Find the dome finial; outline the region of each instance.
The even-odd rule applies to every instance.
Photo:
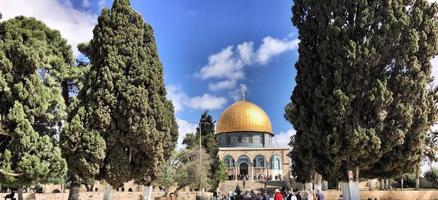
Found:
[[[247,90],[247,86],[244,84],[240,84],[240,88],[241,96],[242,97],[241,100],[244,101],[245,101],[245,91]]]

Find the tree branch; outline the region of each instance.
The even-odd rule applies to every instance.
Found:
[[[24,175],[24,173],[18,173],[20,174],[6,172],[5,170],[1,169],[0,168],[0,173],[6,176],[11,176],[16,177]]]

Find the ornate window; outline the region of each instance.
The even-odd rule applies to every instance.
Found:
[[[234,168],[234,158],[233,160],[232,156],[228,155],[224,157],[224,162],[226,167],[229,168]]]
[[[242,163],[247,163],[249,166],[251,163],[251,162],[248,156],[244,155],[241,155],[238,159],[238,165],[240,165]]]
[[[257,155],[254,159],[254,163],[253,161],[254,165],[252,166],[257,167],[265,167],[265,160],[264,156],[260,155]]]
[[[279,156],[275,155],[274,154],[271,158],[271,169],[277,170],[281,169],[281,161]]]

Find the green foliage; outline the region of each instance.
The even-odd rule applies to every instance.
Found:
[[[403,187],[406,188],[415,188],[416,182],[416,175],[413,171],[412,173],[409,173],[403,174]],[[397,185],[400,186],[401,186],[400,178],[397,178]]]
[[[96,131],[85,128],[83,122],[85,111],[83,107],[78,107],[80,108],[71,112],[72,116],[68,123],[66,123],[61,135],[61,141],[63,150],[62,152],[67,161],[69,167],[69,171],[72,181],[79,181],[81,177],[85,180],[93,179],[99,173],[101,165],[105,156],[105,140]],[[76,104],[72,106],[78,106]]]
[[[187,133],[182,143],[188,146],[186,147],[189,148],[190,148],[194,146],[200,142],[198,142],[199,140],[199,136],[196,135],[192,133]]]
[[[426,136],[425,140],[424,141],[424,158],[423,160],[431,162],[437,162],[438,160],[438,133],[436,132],[429,132]]]
[[[166,189],[166,195],[169,191],[170,187],[175,186],[176,186],[177,183],[175,181],[177,174],[178,170],[179,170],[182,163],[178,160],[179,152],[174,152],[170,158],[167,161],[154,184],[157,186],[162,187]]]
[[[308,180],[309,174],[313,169],[329,180],[346,180],[347,170],[353,170],[358,167],[363,177],[393,177],[408,171],[422,159],[423,141],[434,119],[433,114],[436,108],[436,101],[428,88],[431,81],[431,58],[438,54],[438,41],[437,4],[429,4],[426,0],[412,1],[399,0],[391,1],[342,0],[332,1],[306,0],[294,0],[292,21],[299,31],[299,59],[295,66],[297,70],[296,84],[291,97],[291,102],[285,108],[285,118],[293,124],[297,132],[293,139],[291,153],[293,174],[301,180]]]
[[[191,188],[198,190],[200,189],[199,186],[205,189],[211,187],[210,183],[211,171],[211,164],[212,160],[211,158],[204,148],[201,148],[201,152],[199,152],[199,146],[194,146],[193,148],[185,150],[184,149],[179,158],[182,163],[177,172],[177,175],[175,179],[178,184],[178,188],[182,188],[188,186]]]
[[[425,173],[425,178],[430,182],[435,183],[433,184],[438,184],[438,168],[434,168],[429,171]]]
[[[94,37],[89,43],[79,45],[79,49],[90,59],[90,65],[86,74],[86,78],[74,104],[68,122],[70,127],[65,130],[63,143],[68,144],[65,149],[66,155],[73,156],[67,161],[73,166],[78,166],[73,172],[73,176],[78,176],[83,179],[94,178],[103,179],[116,188],[128,180],[135,180],[136,183],[148,185],[157,178],[159,172],[175,147],[178,136],[177,128],[172,103],[165,98],[166,94],[163,78],[163,70],[158,55],[152,28],[149,24],[145,23],[140,15],[132,9],[128,0],[115,0],[111,9],[104,8],[93,31]],[[79,167],[83,163],[85,167],[82,171]],[[85,140],[85,144],[77,142]]]
[[[69,71],[72,61],[72,53],[70,47],[57,31],[50,29],[42,23],[33,18],[17,17],[0,23],[0,126],[2,130],[0,150],[0,168],[3,174],[0,178],[1,183],[8,186],[21,187],[25,185],[41,183],[56,182],[64,178],[66,171],[66,162],[62,157],[58,142],[59,130],[66,115],[64,100],[62,96],[62,89],[61,84],[64,80],[64,74]]]
[[[209,188],[211,182],[210,178],[211,164],[212,160],[206,152],[204,148],[201,148],[201,153],[199,150],[199,146],[195,146],[192,148],[173,152],[171,157],[167,160],[166,164],[163,168],[154,184],[158,186],[166,188],[166,192],[169,192],[170,187],[174,186],[178,187],[175,189],[179,190],[187,186],[194,189],[199,189],[199,185],[201,184],[202,188]],[[202,162],[200,162],[199,155],[201,155]]]
[[[223,181],[227,180],[228,176],[227,171],[227,169],[224,162],[221,162],[218,158],[219,162],[220,163],[213,163],[212,165],[216,166],[216,170],[212,173],[214,173],[212,177],[213,178],[211,181],[211,185],[213,185],[213,189],[217,188],[219,183],[223,182]]]
[[[206,149],[206,151],[211,159],[211,169],[209,177],[211,181],[210,185],[213,186],[209,189],[215,190],[218,187],[219,183],[225,181],[227,177],[226,172],[225,166],[221,166],[222,162],[220,160],[218,155],[218,151],[219,151],[215,135],[215,122],[212,117],[208,113],[206,110],[201,116],[197,130],[195,134],[187,134],[183,141],[183,144],[186,144],[188,149],[192,149],[195,145],[199,147],[199,135],[201,135],[201,140],[202,147]]]

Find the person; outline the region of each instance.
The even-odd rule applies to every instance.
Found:
[[[15,200],[14,195],[15,197],[15,195],[14,191],[11,191],[11,193],[5,196],[4,199],[7,200],[5,199]]]
[[[143,200],[143,196],[141,195],[140,194],[138,200]]]
[[[243,182],[243,188],[245,188],[246,183],[246,179],[244,179]]]
[[[175,197],[175,193],[170,193],[169,198],[169,200],[175,200],[176,198]]]
[[[314,200],[318,200],[317,192],[315,191],[313,191],[312,194],[313,194],[313,198]]]
[[[318,200],[324,200],[324,195],[320,189],[317,189],[317,194]]]
[[[229,191],[226,197],[226,200],[234,200],[233,192],[231,191]]]
[[[279,189],[275,189],[274,200],[283,200],[283,197]]]
[[[308,190],[306,196],[307,196],[307,200],[314,200],[313,195],[311,190]]]
[[[214,192],[213,193],[211,200],[218,200],[218,194],[216,191]]]
[[[247,200],[251,200],[252,198],[252,197],[251,193],[248,189],[245,194],[245,199]]]
[[[290,191],[289,191],[286,196],[286,200],[291,200],[292,196],[293,193]]]
[[[297,200],[297,198],[294,193],[295,192],[289,191],[289,197],[288,195],[286,199],[289,200]]]
[[[269,192],[266,192],[264,195],[263,200],[270,200]]]
[[[300,191],[298,191],[295,196],[297,200],[303,200],[301,199],[301,195]]]
[[[241,192],[239,185],[237,183],[236,187],[235,191],[234,191],[236,195],[234,196],[240,196]]]

